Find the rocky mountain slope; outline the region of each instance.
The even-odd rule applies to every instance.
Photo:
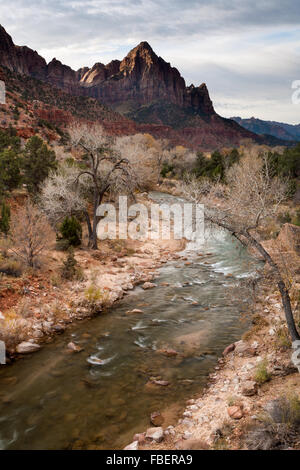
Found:
[[[196,87],[192,85],[187,87],[178,70],[156,55],[148,43],[143,42],[133,49],[129,53],[122,61],[115,60],[106,65],[97,62],[92,68],[84,67],[76,71],[54,59],[48,63],[35,51],[25,46],[16,46],[12,39],[2,26],[0,26],[0,65],[14,74],[29,77],[60,89],[65,93],[67,105],[60,104],[61,108],[69,107],[70,100],[67,95],[91,98],[115,110],[113,121],[122,123],[122,130],[124,134],[136,132],[148,132],[157,138],[167,138],[173,143],[204,150],[211,150],[225,146],[239,145],[244,139],[272,145],[281,145],[285,142],[273,137],[259,136],[241,126],[233,120],[223,118],[216,113],[205,84]],[[27,81],[23,88],[40,87],[39,81],[29,85]],[[86,110],[86,103],[83,98],[76,105]],[[94,120],[101,120],[95,113]],[[90,119],[89,112],[85,119]]]
[[[277,138],[292,141],[300,141],[300,124],[294,125],[273,121],[266,121],[258,119],[253,117],[248,119],[243,119],[240,117],[232,117],[231,119],[235,121],[244,128],[260,135],[267,134],[271,135]]]

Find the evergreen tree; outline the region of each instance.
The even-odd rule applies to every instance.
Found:
[[[24,171],[24,180],[30,193],[37,193],[41,184],[48,175],[50,171],[56,168],[56,159],[55,152],[48,147],[39,136],[32,136],[27,142],[24,151],[24,161],[23,165]]]
[[[20,185],[21,181],[21,159],[18,153],[13,149],[7,148],[0,153],[0,195],[4,194],[8,191],[10,191],[16,188]]]
[[[70,217],[66,216],[59,228],[59,232],[61,233],[61,237],[58,238],[61,240],[65,240],[67,241],[69,246],[78,246],[81,244],[82,238],[82,228],[80,223],[77,219],[77,218],[73,216]]]
[[[75,249],[71,248],[68,250],[68,254],[67,257],[65,261],[63,261],[63,265],[61,269],[61,274],[64,279],[71,280],[75,278],[77,271],[77,262],[74,255],[74,250]]]
[[[0,233],[1,231],[6,237],[8,233],[10,228],[10,208],[3,200],[1,207],[0,229]]]

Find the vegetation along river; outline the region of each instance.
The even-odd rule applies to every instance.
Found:
[[[227,345],[240,338],[247,325],[242,319],[244,313],[248,311],[250,300],[239,283],[255,270],[255,263],[238,243],[225,233],[217,231],[209,234],[205,243],[200,245],[189,243],[184,254],[192,264],[186,265],[184,261],[170,262],[160,269],[155,281],[158,287],[144,292],[139,286],[107,313],[74,325],[62,335],[33,355],[23,358],[12,365],[0,367],[0,449],[61,449],[92,448],[115,449],[122,448],[131,441],[134,432],[142,432],[150,425],[149,418],[151,412],[159,410],[165,415],[165,425],[174,424],[184,407],[185,401],[203,388],[221,353]],[[80,354],[68,353],[67,345],[71,340],[85,348]],[[156,351],[162,348],[172,348],[178,352],[178,356],[168,357]],[[154,385],[149,382],[150,377],[169,382],[168,386]],[[156,192],[152,198],[165,203],[168,197]],[[126,315],[127,311],[135,308],[142,309],[144,314]],[[101,364],[96,363],[98,359],[104,360]]]

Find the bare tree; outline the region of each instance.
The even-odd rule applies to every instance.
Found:
[[[66,216],[81,216],[87,213],[88,205],[87,193],[88,191],[88,181],[86,181],[82,178],[79,185],[76,181],[80,170],[78,166],[66,163],[62,163],[57,171],[51,172],[49,176],[44,183],[40,195],[40,201],[41,207],[50,221],[54,226]]]
[[[70,128],[69,132],[72,145],[81,151],[81,155],[86,158],[86,163],[85,168],[78,172],[76,179],[76,183],[80,184],[83,177],[88,184],[92,194],[92,202],[93,206],[92,213],[92,221],[89,220],[88,212],[86,215],[89,231],[89,244],[94,249],[98,249],[97,230],[97,226],[99,219],[97,215],[97,208],[101,203],[105,194],[109,191],[113,193],[126,192],[131,192],[135,186],[133,174],[128,159],[122,157],[115,147],[113,139],[104,134],[102,127],[97,125],[79,124]]]
[[[52,230],[46,218],[36,206],[29,200],[27,200],[24,207],[20,208],[13,214],[11,222],[11,236],[13,244],[11,250],[30,267],[36,266],[39,255],[49,246],[52,232]]]
[[[116,138],[116,147],[120,154],[129,161],[131,166],[134,170],[137,186],[142,189],[149,189],[159,182],[160,174],[163,160],[167,157],[164,156],[169,152],[166,149],[167,143],[166,141],[156,140],[151,136],[147,134],[136,134],[131,136],[124,136]]]
[[[274,279],[280,292],[289,332],[293,342],[300,339],[294,320],[288,287],[277,264],[261,242],[261,235],[269,220],[275,215],[280,204],[286,199],[288,182],[273,176],[266,154],[259,156],[245,156],[240,163],[233,166],[226,173],[226,185],[211,182],[209,187],[206,181],[188,179],[182,186],[183,193],[189,200],[204,204],[206,221],[225,229],[247,246],[252,246],[255,250],[269,265]]]

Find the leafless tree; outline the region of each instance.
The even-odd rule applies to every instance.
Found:
[[[36,206],[29,200],[27,200],[24,206],[16,211],[12,216],[11,225],[12,251],[30,267],[35,267],[39,256],[49,245],[51,241],[51,236],[53,232],[46,218]]]
[[[41,190],[40,199],[41,207],[49,220],[54,226],[66,216],[81,216],[87,214],[88,205],[87,194],[88,190],[87,186],[89,182],[82,178],[79,185],[76,181],[79,171],[79,167],[68,163],[64,163],[59,166],[58,171],[53,171],[45,181]]]
[[[78,124],[70,128],[69,132],[72,145],[81,151],[81,155],[86,158],[86,163],[85,168],[78,172],[75,183],[80,184],[83,178],[84,178],[91,191],[93,204],[92,215],[92,221],[88,221],[88,214],[86,214],[89,232],[89,236],[90,246],[94,249],[98,249],[97,231],[96,231],[99,218],[97,215],[97,208],[101,203],[105,194],[109,192],[113,193],[132,192],[135,185],[132,169],[127,158],[123,158],[117,150],[113,139],[104,134],[102,127],[98,125]]]
[[[169,152],[167,148],[168,144],[167,140],[157,140],[148,134],[137,134],[130,136],[124,136],[116,138],[116,147],[122,156],[127,159],[134,170],[137,184],[141,189],[149,189],[159,182],[163,162],[167,157]]]
[[[240,163],[233,166],[226,173],[226,185],[211,182],[210,186],[204,181],[191,178],[181,185],[183,193],[189,200],[204,204],[205,210],[205,220],[226,230],[247,246],[251,246],[269,265],[274,279],[280,292],[289,332],[293,341],[299,340],[300,336],[295,325],[288,287],[279,267],[270,254],[264,247],[261,241],[261,235],[268,222],[275,215],[280,204],[286,199],[288,182],[273,176],[266,153],[261,156],[245,156]]]

